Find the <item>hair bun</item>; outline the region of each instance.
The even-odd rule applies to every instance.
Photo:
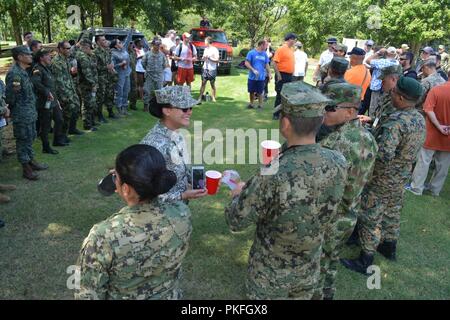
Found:
[[[177,180],[176,174],[172,171],[168,170],[164,170],[154,177],[155,192],[158,195],[166,193],[176,184]]]

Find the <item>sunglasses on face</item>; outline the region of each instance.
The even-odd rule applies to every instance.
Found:
[[[190,108],[183,109],[177,108],[180,109],[183,113],[187,113],[188,111],[192,111],[193,108],[192,107]]]

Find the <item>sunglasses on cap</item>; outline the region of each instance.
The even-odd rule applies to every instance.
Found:
[[[338,108],[339,109],[344,109],[353,108],[357,109],[356,107],[350,106],[346,106],[330,105],[326,105],[325,107],[325,111],[328,112],[336,112]]]

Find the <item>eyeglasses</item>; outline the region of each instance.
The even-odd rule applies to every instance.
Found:
[[[183,113],[187,113],[188,111],[192,111],[193,108],[192,107],[183,109],[177,108],[183,111]]]
[[[115,185],[116,181],[116,177],[117,179],[116,174],[117,173],[112,173],[112,181]]]

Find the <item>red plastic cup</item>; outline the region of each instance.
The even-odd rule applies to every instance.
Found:
[[[209,195],[213,195],[217,193],[217,188],[218,190],[219,183],[223,175],[219,172],[214,170],[209,170],[208,172],[207,170],[205,174],[206,178],[206,186]]]
[[[262,142],[261,143],[263,160],[263,164],[266,165],[270,163],[273,159],[277,157],[279,153],[279,149],[281,148],[281,144],[279,142],[272,140],[266,140]]]

